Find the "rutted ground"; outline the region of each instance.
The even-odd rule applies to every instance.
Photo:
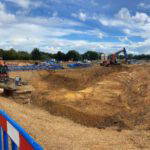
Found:
[[[142,148],[149,149],[150,135],[150,98],[150,76],[149,78],[150,69],[150,65],[133,65],[131,66],[118,67],[120,66],[110,68],[100,67],[95,67],[83,69],[71,70],[66,70],[54,72],[28,72],[20,73],[21,76],[29,81],[33,85],[36,90],[33,94],[32,103],[31,107],[27,105],[22,106],[13,102],[12,106],[7,105],[10,101],[1,102],[1,107],[7,111],[12,113],[13,117],[19,120],[13,112],[12,108],[18,107],[18,114],[25,117],[26,115],[26,123],[22,123],[33,136],[48,149],[61,149],[84,149],[138,149]],[[35,107],[35,105],[41,107],[41,109]],[[31,129],[27,128],[31,125]],[[45,132],[46,136],[43,136]],[[14,73],[10,75],[15,75]]]

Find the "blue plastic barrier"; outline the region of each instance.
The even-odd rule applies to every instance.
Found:
[[[33,138],[22,128],[13,120],[7,115],[4,111],[0,110],[0,150],[19,150],[43,150],[43,149],[39,144],[35,142]],[[11,145],[10,143],[11,141]]]
[[[39,70],[59,70],[63,69],[63,66],[56,64],[54,65],[50,65],[46,64],[48,65],[44,64],[40,64],[42,65],[35,65],[21,66],[8,66],[8,70],[9,72],[18,71],[24,71]]]
[[[91,65],[92,64],[82,63],[77,63],[73,64],[69,64],[67,65],[69,68],[73,68],[84,67],[82,68],[86,67],[90,67]]]

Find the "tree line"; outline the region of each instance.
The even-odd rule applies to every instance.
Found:
[[[66,61],[70,60],[74,61],[87,60],[97,60],[101,58],[101,54],[103,53],[99,53],[95,51],[88,51],[83,54],[81,54],[75,50],[71,50],[66,53],[66,54],[60,51],[59,51],[56,53],[55,54],[43,52],[38,49],[39,48],[34,48],[31,53],[30,53],[26,51],[17,51],[13,49],[7,50],[0,49],[0,57],[1,57],[5,60],[41,60],[56,59],[58,61]],[[129,59],[145,59],[149,60],[150,59],[150,55],[140,54],[142,55],[136,55],[130,54],[128,55]],[[121,59],[124,56],[120,56]]]

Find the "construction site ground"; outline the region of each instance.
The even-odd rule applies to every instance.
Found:
[[[61,149],[68,150],[101,150],[99,149],[110,150],[144,149],[146,150],[150,149],[150,69],[150,64],[140,64],[136,65],[128,65],[108,67],[101,67],[97,65],[88,68],[72,69],[67,69],[56,71],[41,71],[19,72],[10,73],[10,76],[21,76],[23,79],[28,81],[34,88],[31,98],[28,96],[28,103],[23,103],[22,99],[18,100],[11,97],[0,97],[0,108],[5,111],[16,121],[40,144],[47,150],[57,150]]]

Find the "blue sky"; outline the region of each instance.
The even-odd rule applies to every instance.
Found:
[[[0,0],[0,48],[7,49],[13,48],[19,50],[23,50],[30,51],[34,48],[37,47],[46,52],[56,53],[57,51],[61,51],[66,52],[72,49],[78,50],[81,54],[82,53],[88,50],[95,50],[99,52],[103,52],[108,53],[114,52],[124,47],[128,50],[129,53],[138,54],[144,53],[146,54],[150,54],[150,0]]]

